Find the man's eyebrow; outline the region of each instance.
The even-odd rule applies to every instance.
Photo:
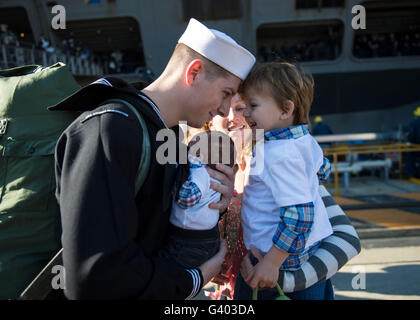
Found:
[[[230,90],[232,95],[236,94],[236,90],[232,89],[234,88],[229,87],[225,87],[225,89]]]

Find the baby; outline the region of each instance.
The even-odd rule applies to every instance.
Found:
[[[231,139],[226,134],[215,131],[209,132],[205,131],[194,136],[188,146],[189,150],[188,154],[189,176],[179,189],[175,191],[170,220],[171,225],[167,243],[163,254],[170,257],[185,268],[196,268],[206,261],[218,252],[220,244],[220,236],[218,227],[219,211],[208,207],[210,203],[219,201],[221,194],[210,188],[210,181],[219,182],[209,176],[205,166],[214,168],[215,164],[222,163],[235,168],[235,148]]]

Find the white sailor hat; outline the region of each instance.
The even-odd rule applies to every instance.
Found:
[[[183,43],[192,49],[236,76],[243,80],[245,79],[252,68],[256,60],[254,56],[247,50],[238,44],[237,42],[227,35],[217,30],[209,29],[204,25],[192,17],[185,31],[178,41],[178,43]]]

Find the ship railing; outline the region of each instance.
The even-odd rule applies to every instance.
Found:
[[[334,184],[329,186],[334,186],[335,189],[334,196],[340,196],[339,183],[339,173],[347,173],[344,175],[345,183],[348,187],[348,179],[351,172],[364,169],[383,168],[385,175],[385,179],[388,179],[389,174],[389,170],[392,166],[392,162],[391,158],[398,162],[398,167],[399,179],[403,178],[402,172],[403,154],[410,152],[420,152],[420,144],[415,144],[407,142],[389,142],[383,141],[379,143],[352,144],[332,145],[322,145],[324,157],[332,157],[333,160],[332,171],[334,179]],[[384,154],[386,158],[382,160],[362,161],[353,159],[349,163],[339,164],[338,158],[341,156],[351,160],[355,155],[360,155],[362,154],[366,155],[371,154]],[[324,144],[328,137],[326,135],[325,139],[321,139]],[[334,141],[337,141],[337,137],[335,137]]]
[[[21,47],[0,45],[0,69],[5,69],[25,65],[33,64],[46,66],[54,64],[58,62],[62,62],[66,64],[71,72],[76,76],[94,76],[104,74],[104,69],[102,65],[96,62],[91,58],[85,58],[64,53],[54,52],[47,52],[41,49]]]

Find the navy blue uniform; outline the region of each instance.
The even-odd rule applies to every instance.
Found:
[[[142,135],[139,122],[131,110],[120,104],[105,104],[91,111],[85,112],[68,127],[59,139],[56,149],[56,177],[57,185],[56,196],[59,204],[62,224],[63,261],[66,273],[66,284],[65,295],[69,299],[184,299],[197,293],[201,287],[202,279],[201,273],[196,269],[188,270],[159,255],[167,239],[172,199],[171,191],[176,179],[177,170],[175,164],[160,165],[154,155],[163,141],[156,141],[156,133],[165,126],[151,106],[146,104],[140,111],[143,115],[147,124],[151,145],[151,162],[149,174],[138,194],[134,195],[135,180],[141,155]],[[78,98],[70,98],[55,109],[88,108],[98,102],[94,99],[113,98],[108,92],[113,92],[109,87],[98,91],[79,94]],[[140,99],[135,90],[130,99]]]
[[[312,130],[312,134],[313,136],[324,135],[332,134],[332,132],[328,125],[327,125],[323,123],[317,123]]]

